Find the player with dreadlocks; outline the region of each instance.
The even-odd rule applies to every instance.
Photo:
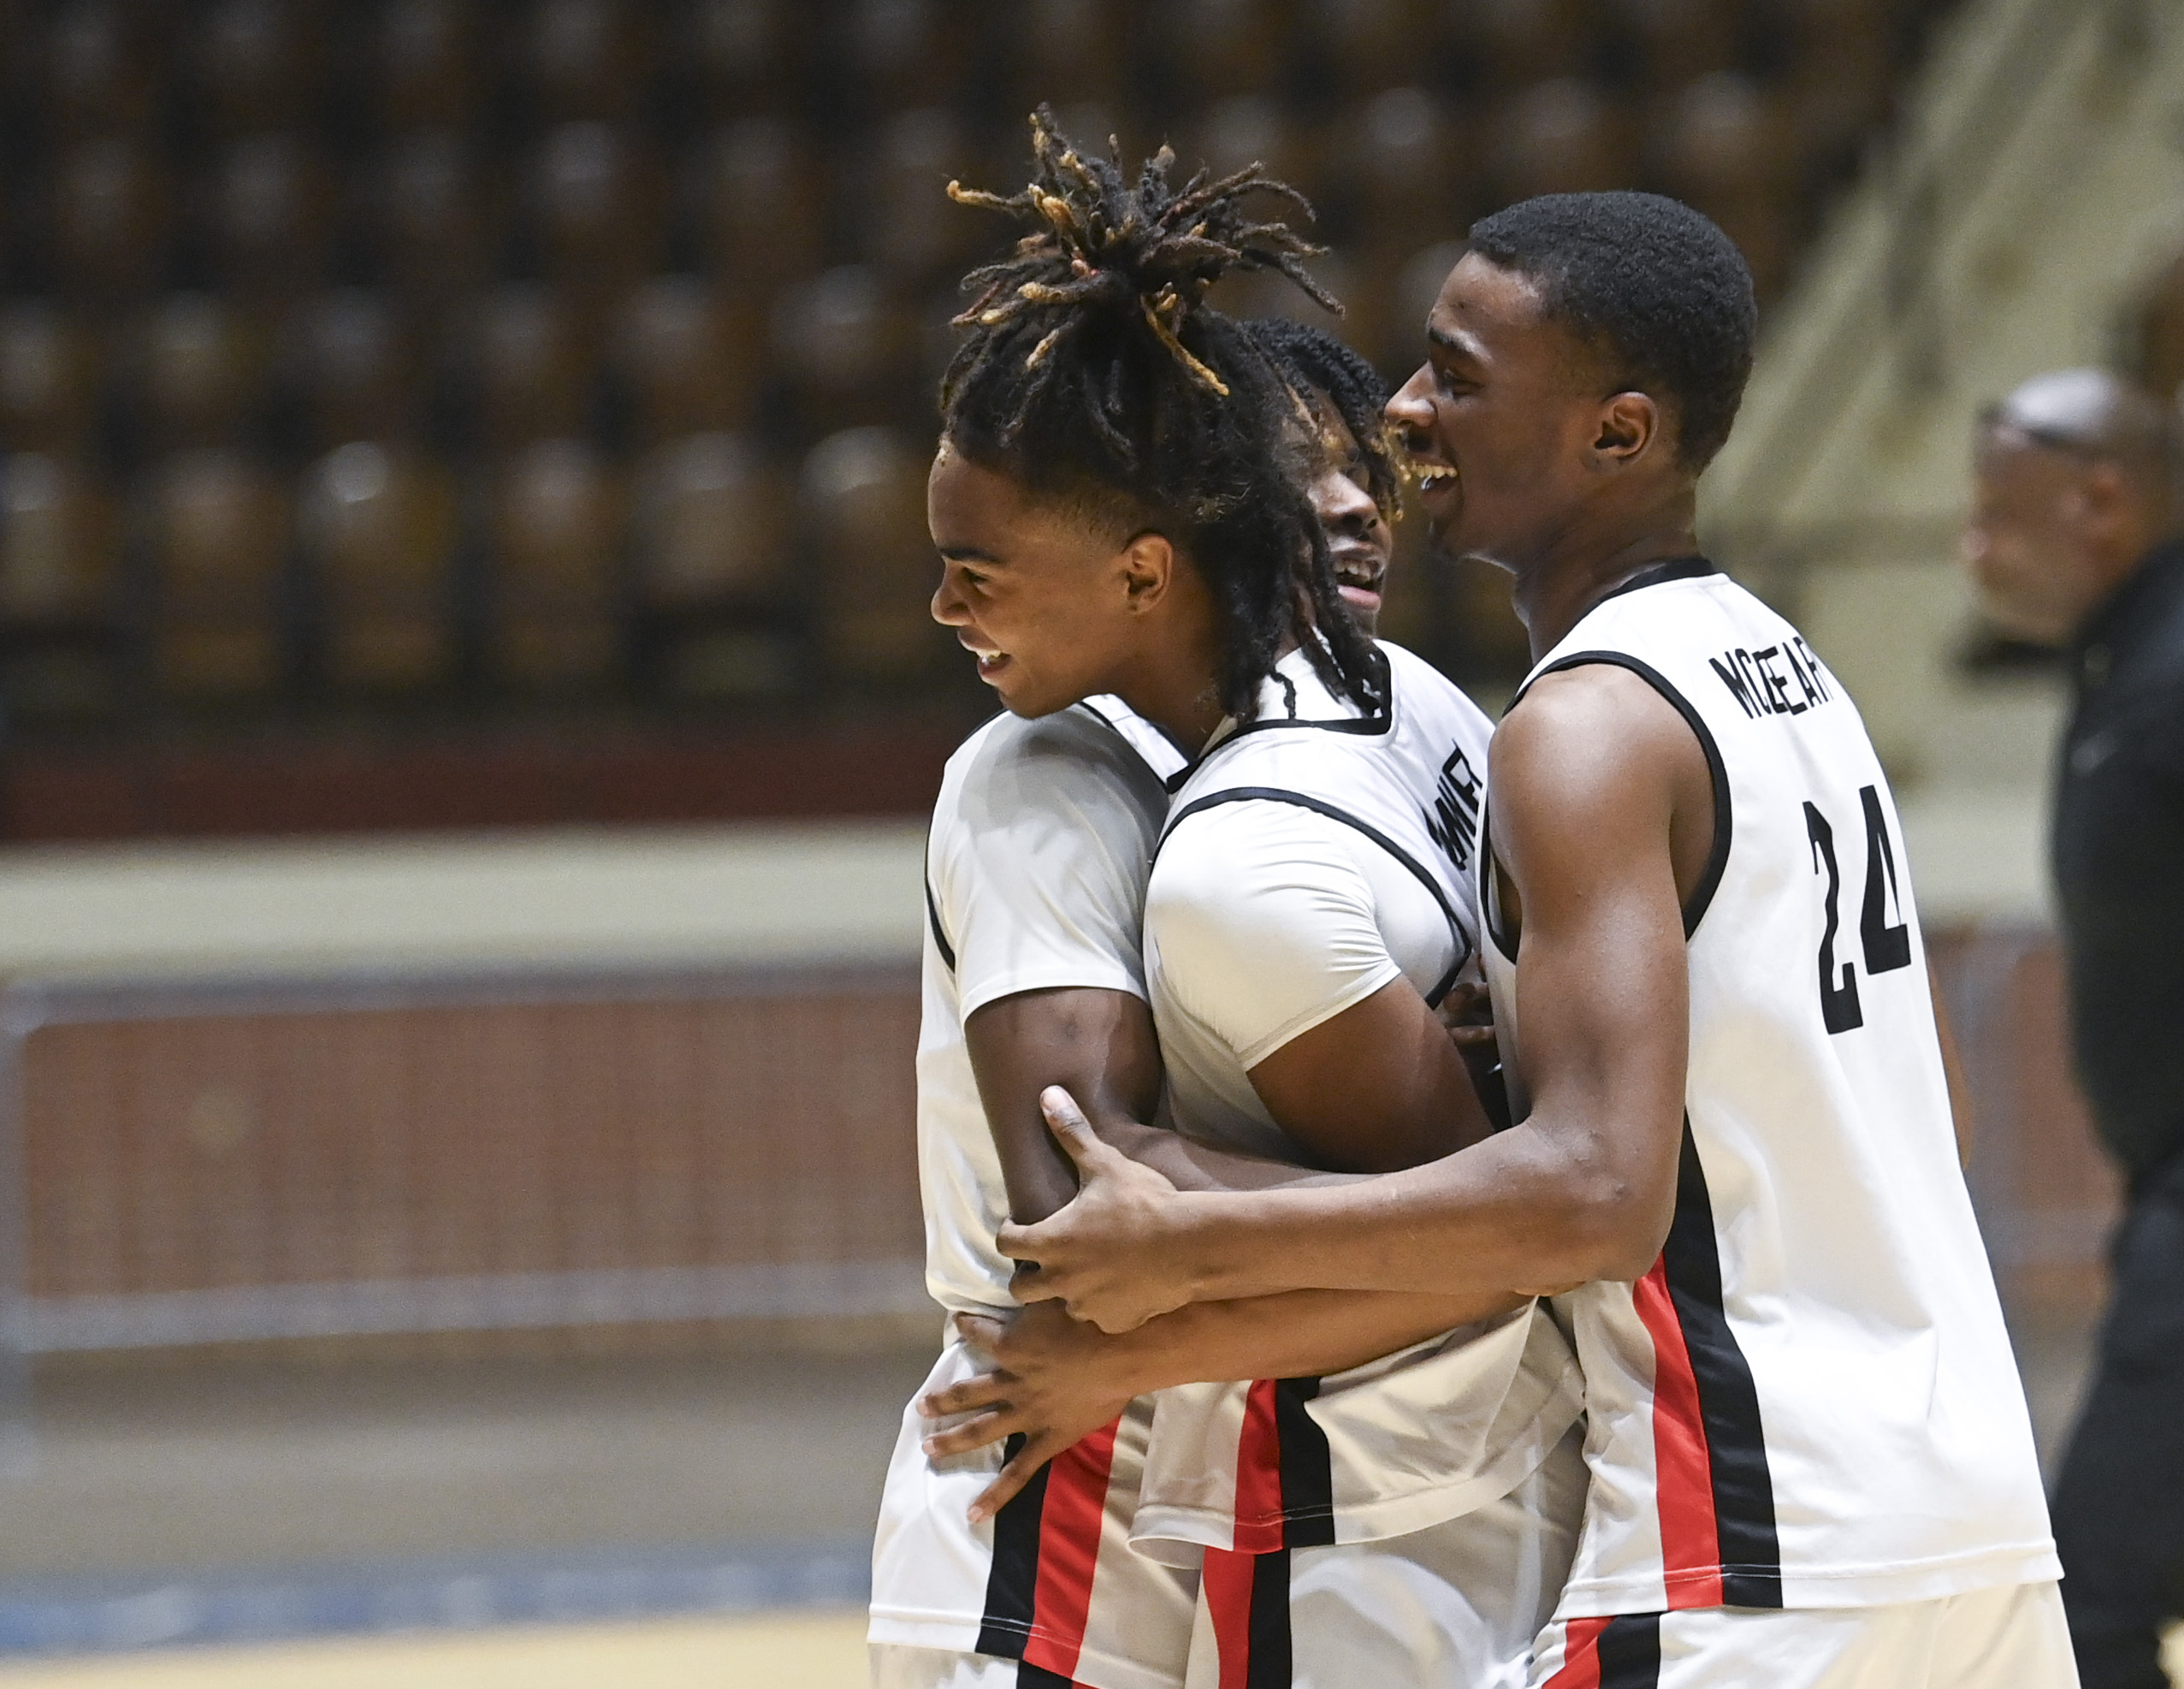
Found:
[[[974,276],[971,335],[949,376],[928,510],[946,572],[934,602],[1009,708],[950,762],[931,839],[920,1123],[932,1289],[955,1315],[954,1336],[897,1449],[876,1546],[873,1637],[882,1684],[1498,1684],[1517,1668],[1570,1550],[1577,1488],[1573,1364],[1553,1325],[1524,1301],[1333,1295],[1239,1301],[1112,1339],[1051,1307],[1018,1317],[992,1237],[1003,1216],[1045,1215],[1068,1199],[1074,1182],[1038,1111],[1043,1086],[1082,1083],[1096,1117],[1124,1123],[1168,1093],[1179,1126],[1145,1152],[1201,1188],[1287,1182],[1408,1164],[1483,1135],[1486,1117],[1432,1005],[1476,968],[1477,917],[1467,874],[1488,724],[1459,692],[1408,653],[1371,643],[1351,620],[1310,492],[1328,465],[1315,414],[1254,333],[1204,305],[1204,290],[1238,266],[1300,273],[1306,246],[1287,226],[1252,218],[1247,197],[1279,189],[1258,171],[1170,188],[1164,152],[1131,183],[1114,160],[1087,160],[1038,123],[1039,181],[1014,199],[962,194],[1033,224],[1009,262]],[[1201,1595],[1179,1650],[1175,1596]]]

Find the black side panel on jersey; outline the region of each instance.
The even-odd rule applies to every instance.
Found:
[[[1262,787],[1238,787],[1212,793],[1193,801],[1170,815],[1160,839],[1162,846],[1181,821],[1202,811],[1235,802],[1262,801],[1289,804],[1320,814],[1361,833],[1395,860],[1425,887],[1446,917],[1456,947],[1455,961],[1425,999],[1429,1006],[1438,1009],[1473,953],[1473,941],[1454,907],[1431,871],[1374,826],[1321,799],[1285,789]]]
[[[1675,1212],[1661,1256],[1665,1277],[1689,1355],[1708,1446],[1724,1603],[1731,1606],[1776,1609],[1783,1605],[1781,1560],[1771,1475],[1755,1382],[1725,1312],[1719,1245],[1704,1171],[1687,1117],[1683,1130]]]
[[[1713,797],[1714,820],[1713,838],[1705,868],[1683,911],[1685,939],[1691,938],[1708,909],[1725,868],[1732,838],[1732,806],[1725,767],[1713,735],[1695,708],[1664,675],[1638,658],[1623,651],[1582,650],[1556,661],[1531,677],[1511,702],[1512,710],[1536,681],[1547,674],[1585,666],[1606,665],[1623,667],[1642,678],[1680,714],[1698,739],[1708,765]]]
[[[1283,1544],[1286,1548],[1332,1545],[1335,1542],[1330,1450],[1323,1431],[1305,1406],[1319,1393],[1321,1380],[1317,1376],[1277,1380],[1275,1390],[1275,1410],[1282,1509]]]
[[[994,1546],[976,1653],[1019,1660],[1032,1637],[1045,1496],[1051,1466],[1042,1466],[1021,1491],[1000,1509],[994,1520]],[[1027,1441],[1021,1433],[1009,1437],[1004,1444],[1005,1458],[1014,1460]]]

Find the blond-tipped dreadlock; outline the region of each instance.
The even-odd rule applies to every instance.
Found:
[[[950,185],[950,197],[1027,225],[1012,255],[965,278],[973,302],[956,323],[970,330],[941,385],[944,435],[957,450],[1042,496],[1072,503],[1107,520],[1165,531],[1206,579],[1222,614],[1222,704],[1247,717],[1286,641],[1300,641],[1331,688],[1362,702],[1374,695],[1377,667],[1341,606],[1327,546],[1304,489],[1297,406],[1281,374],[1240,323],[1204,303],[1208,288],[1232,270],[1275,270],[1329,309],[1341,309],[1303,267],[1317,249],[1285,222],[1257,218],[1246,202],[1272,197],[1310,215],[1302,196],[1256,165],[1218,180],[1204,171],[1172,187],[1173,152],[1164,147],[1131,181],[1112,142],[1107,157],[1086,154],[1062,138],[1044,106],[1031,119],[1036,176],[1022,192],[1007,198]]]

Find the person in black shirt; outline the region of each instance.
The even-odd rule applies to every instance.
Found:
[[[2101,1135],[2128,1178],[2129,1205],[2113,1245],[2114,1287],[2093,1381],[2062,1469],[2053,1507],[2068,1609],[2084,1689],[2169,1689],[2159,1659],[2161,1628],[2184,1613],[2184,506],[2177,496],[2178,427],[2163,404],[2103,371],[2080,370],[2041,376],[2022,385],[1983,418],[1977,445],[1977,495],[1962,552],[1991,617],[2003,632],[2066,649],[2075,705],[2060,752],[2052,850],[2078,1074]]]

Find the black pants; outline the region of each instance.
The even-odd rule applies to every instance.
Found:
[[[2134,1200],[2114,1242],[2114,1294],[2100,1339],[2095,1378],[2065,1458],[2052,1508],[2064,1577],[2063,1591],[2084,1689],[2169,1689],[2158,1660],[2158,1631],[2184,1614],[2184,1172],[2172,1169]]]

